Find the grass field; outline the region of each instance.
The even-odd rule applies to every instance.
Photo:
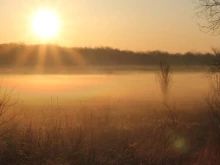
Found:
[[[181,165],[191,164],[195,165],[220,164],[219,158],[220,154],[219,141],[219,106],[218,102],[219,96],[218,90],[220,90],[218,81],[210,81],[205,72],[172,72],[172,81],[167,102],[163,102],[163,98],[158,77],[159,72],[148,72],[104,75],[106,74],[73,75],[2,75],[2,83],[0,125],[0,164],[25,165],[33,164],[40,165],[96,165],[100,164],[115,165]],[[10,94],[9,90],[14,87]]]

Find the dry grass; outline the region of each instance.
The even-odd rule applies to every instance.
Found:
[[[162,108],[158,105],[149,107],[147,103],[141,105],[138,101],[133,104],[126,102],[126,106],[122,106],[122,99],[107,106],[94,106],[95,104],[86,105],[82,103],[78,106],[72,105],[71,109],[63,109],[57,102],[53,102],[47,109],[37,110],[24,110],[20,113],[2,114],[0,117],[4,120],[6,115],[10,120],[5,120],[4,127],[0,125],[0,131],[7,130],[7,133],[3,134],[0,139],[0,164],[9,165],[27,165],[31,164],[36,165],[114,165],[182,165],[219,164],[219,125],[220,121],[218,117],[219,113],[219,107],[220,89],[218,81],[214,81],[213,91],[207,101],[207,107],[195,107],[195,112],[183,111],[175,106],[167,104]],[[162,76],[160,80],[164,95],[168,95],[168,90],[170,87],[170,69],[169,65],[161,66]],[[9,109],[4,109],[8,106],[1,106],[2,112],[10,112]],[[208,112],[203,110],[208,108]],[[110,100],[105,101],[110,103]]]
[[[81,109],[64,110],[55,103],[53,107],[39,112],[35,114],[31,112],[25,114],[25,118],[19,122],[19,125],[2,138],[0,142],[1,147],[0,154],[0,164],[25,165],[29,164],[44,165],[56,164],[63,165],[79,164],[94,165],[103,164],[116,165],[114,164],[122,165],[129,164],[133,165],[140,164],[147,164],[154,165],[165,164],[169,165],[176,164],[191,164],[197,160],[200,153],[206,145],[207,139],[204,139],[208,133],[202,122],[205,113],[198,115],[190,120],[186,120],[190,114],[185,113],[178,110],[174,107],[167,107],[164,109],[156,111],[152,110],[150,111],[146,105],[138,108],[132,107],[126,110],[121,110],[119,101],[118,104],[113,106],[98,108],[93,107],[89,109],[82,105]],[[20,115],[24,115],[23,111]]]
[[[201,152],[201,156],[199,157],[198,164],[206,164],[211,165],[220,164],[220,138],[220,78],[218,73],[216,73],[212,75],[211,80],[212,82],[210,94],[206,99],[207,105],[208,103],[207,113],[208,117],[207,124],[209,131],[207,137],[208,135],[208,140],[205,145],[203,150]]]

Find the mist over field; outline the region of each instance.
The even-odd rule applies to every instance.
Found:
[[[220,50],[219,46],[220,24],[220,0],[191,0],[187,1],[165,0],[128,0],[124,1],[110,0],[82,0],[78,1],[60,0],[6,0],[0,2],[0,165],[220,165]]]
[[[83,48],[73,49],[79,57],[72,53],[65,54],[59,53],[56,57],[64,56],[70,60],[51,61],[52,54],[23,54],[22,52],[35,47],[20,45],[16,45],[15,51],[8,51],[14,54],[6,58],[2,54],[1,59],[5,61],[1,67],[1,83],[2,105],[3,114],[1,119],[3,138],[10,136],[9,140],[3,140],[2,158],[0,162],[10,164],[21,160],[27,164],[33,161],[37,164],[76,164],[126,164],[126,162],[134,162],[131,164],[160,164],[165,161],[169,164],[181,164],[187,162],[199,161],[197,157],[204,153],[204,146],[209,138],[210,123],[206,113],[209,106],[206,99],[212,94],[212,88],[213,79],[210,72],[211,61],[218,58],[211,54],[195,54],[191,53],[173,55],[157,51],[140,54],[133,52],[121,51],[108,48],[99,48],[95,49]],[[110,62],[101,61],[103,55]],[[121,56],[129,56],[120,63]],[[67,50],[67,48],[56,47],[56,50]],[[51,49],[55,47],[50,45],[42,47]],[[171,87],[164,93],[162,89],[167,87]],[[14,152],[8,152],[11,148],[15,146]],[[162,58],[166,63],[159,63]],[[166,66],[168,62],[174,64]],[[196,59],[194,62],[187,59]],[[165,87],[162,83],[168,83]],[[7,157],[13,157],[10,161]],[[40,61],[37,56],[41,57]]]
[[[19,160],[27,164],[33,161],[37,164],[62,164],[66,162],[70,164],[126,164],[126,162],[134,162],[131,164],[160,164],[165,161],[169,164],[198,161],[198,157],[204,152],[209,131],[210,122],[206,114],[207,110],[211,108],[206,99],[213,95],[213,89],[218,89],[218,85],[211,73],[211,67],[214,61],[218,60],[218,53],[196,53],[188,52],[184,54],[178,53],[174,54],[160,51],[136,52],[103,47],[99,48],[70,48],[47,44],[39,45],[11,44],[1,44],[0,49],[0,67],[2,104],[0,104],[2,129],[2,138],[10,136],[10,139],[2,141],[2,154],[1,163],[12,164]],[[16,148],[13,152],[9,152],[12,146]],[[195,132],[202,129],[202,132]]]
[[[106,74],[84,74],[46,75],[1,75],[2,86],[9,90],[13,87],[13,91],[19,94],[19,99],[23,99],[24,101],[40,103],[50,100],[52,96],[55,100],[58,96],[60,104],[70,104],[74,101],[98,99],[99,100],[103,98],[107,99],[107,98],[115,100],[145,101],[162,103],[162,96],[157,75],[159,71],[149,71],[141,72],[137,72],[115,73],[110,75]],[[185,101],[185,104],[191,103],[191,104],[202,101],[208,93],[210,88],[210,82],[207,73],[195,71],[197,72],[182,72],[178,71],[173,73],[173,81],[171,93],[172,99],[175,102]]]

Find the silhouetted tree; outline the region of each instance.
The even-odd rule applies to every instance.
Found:
[[[212,65],[211,64],[210,71],[212,73],[219,73],[220,71],[220,50],[216,48],[212,48],[213,52],[215,56],[215,58]]]
[[[195,2],[197,6],[197,15],[201,18],[205,20],[205,22],[199,25],[202,31],[207,32],[212,32],[212,34],[216,34],[219,35],[220,33],[220,0],[193,0],[193,2]]]

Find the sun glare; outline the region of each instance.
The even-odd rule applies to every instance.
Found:
[[[32,20],[32,27],[34,34],[43,39],[49,39],[57,35],[58,31],[60,27],[60,21],[55,13],[49,10],[39,10],[34,16]]]

